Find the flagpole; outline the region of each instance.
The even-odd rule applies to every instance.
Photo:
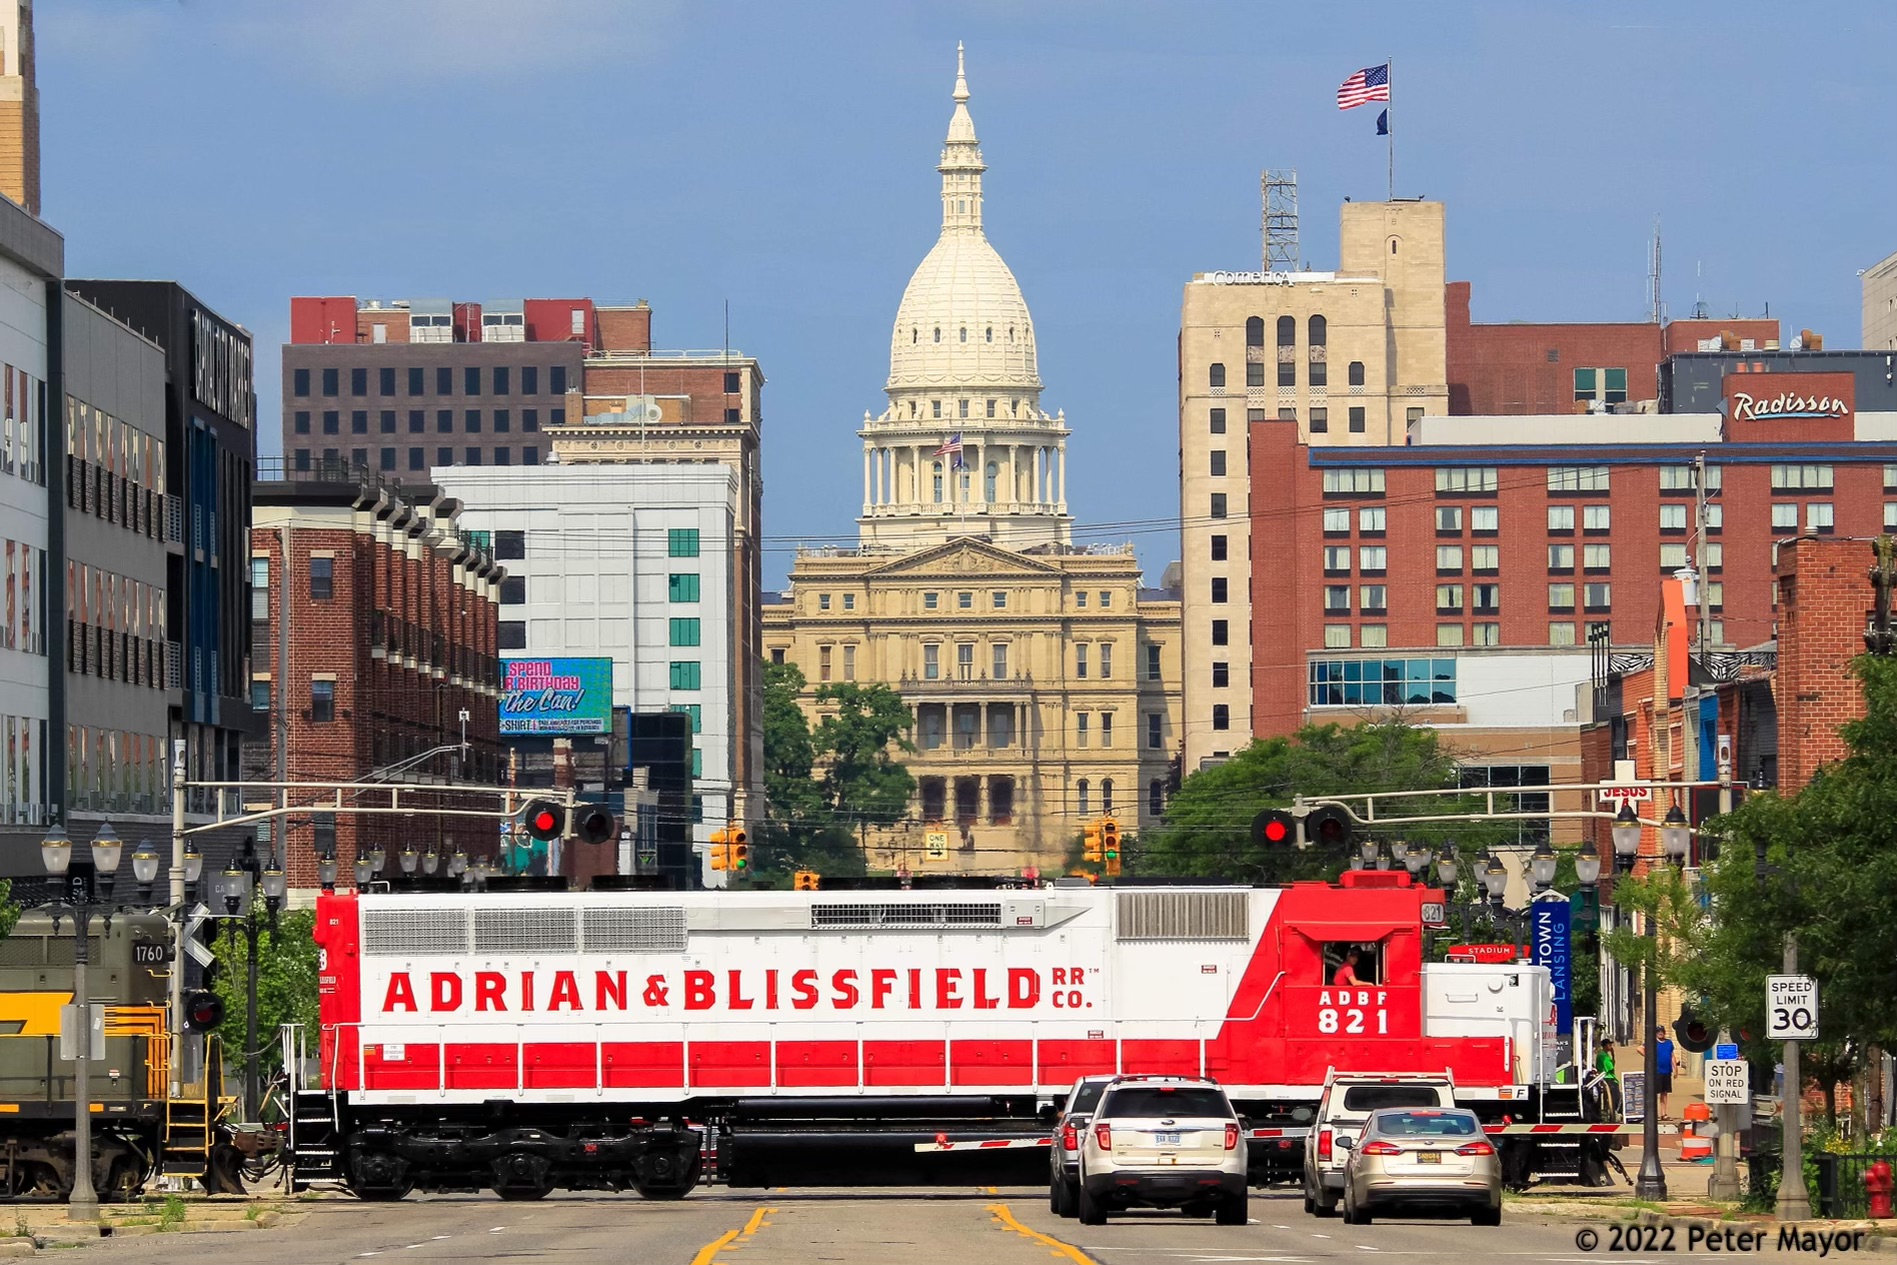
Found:
[[[1386,136],[1388,144],[1388,172],[1389,200],[1394,202],[1394,136],[1393,113],[1393,58],[1386,58],[1386,87],[1390,94],[1385,106]]]

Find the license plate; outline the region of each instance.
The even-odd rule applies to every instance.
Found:
[[[1177,1146],[1181,1144],[1182,1133],[1178,1131],[1158,1132],[1153,1134],[1154,1145],[1161,1146]]]
[[[1440,1164],[1442,1160],[1441,1153],[1433,1151],[1418,1152],[1416,1158],[1418,1163],[1425,1164]]]

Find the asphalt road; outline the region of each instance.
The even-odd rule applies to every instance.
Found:
[[[1614,1252],[1607,1218],[1592,1227],[1600,1237],[1591,1253],[1576,1247],[1576,1235],[1589,1224],[1510,1209],[1501,1228],[1475,1228],[1464,1222],[1380,1220],[1367,1228],[1309,1217],[1289,1194],[1253,1192],[1251,1225],[1223,1228],[1170,1213],[1122,1213],[1104,1227],[1085,1227],[1049,1214],[1043,1189],[862,1192],[704,1192],[678,1202],[646,1202],[634,1196],[557,1195],[539,1203],[505,1203],[488,1196],[414,1198],[394,1205],[335,1200],[308,1203],[280,1227],[258,1231],[159,1235],[105,1240],[74,1253],[85,1261],[199,1265],[208,1258],[256,1260],[272,1265],[422,1265],[429,1262],[507,1262],[511,1265],[920,1265],[968,1261],[976,1265],[1221,1265],[1226,1262],[1360,1262],[1379,1254],[1425,1265],[1496,1260],[1527,1265],[1581,1265],[1603,1257],[1625,1265],[1738,1254],[1691,1250],[1683,1238]],[[1757,1258],[1818,1260],[1818,1253],[1781,1254],[1769,1248],[1745,1254]],[[1825,1260],[1877,1258],[1833,1251]]]

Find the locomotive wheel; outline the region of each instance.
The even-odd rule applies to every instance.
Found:
[[[413,1188],[405,1185],[398,1187],[352,1187],[353,1193],[363,1202],[396,1202],[405,1198]]]
[[[502,1187],[496,1186],[494,1190],[497,1196],[504,1201],[536,1201],[547,1197],[551,1192],[551,1186],[510,1186]]]
[[[682,1166],[675,1162],[676,1157],[663,1154],[655,1155],[643,1175],[635,1178],[634,1187],[643,1198],[655,1200],[676,1200],[686,1198],[699,1184],[702,1171],[702,1153],[694,1149]]]

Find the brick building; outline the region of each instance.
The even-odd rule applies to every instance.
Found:
[[[385,769],[391,781],[501,784],[506,769],[498,733],[499,676],[496,635],[501,566],[493,560],[485,535],[460,530],[456,501],[403,491],[370,474],[344,478],[300,476],[293,470],[289,479],[258,483],[250,544],[253,630],[252,707],[268,717],[268,741],[252,744],[246,762],[246,779],[274,781],[354,781]],[[347,876],[359,850],[380,841],[393,857],[405,844],[491,856],[499,837],[495,822],[474,817],[405,819],[316,812],[292,819],[284,833],[291,886],[314,887],[316,858],[333,849]],[[466,753],[440,750],[461,742],[465,731]]]

